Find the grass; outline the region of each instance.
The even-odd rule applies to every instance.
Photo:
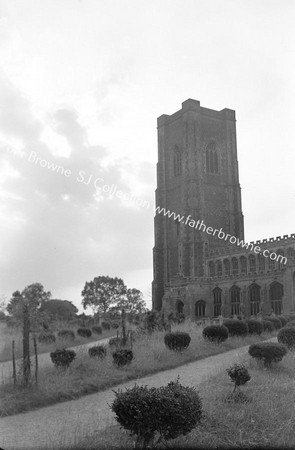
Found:
[[[15,354],[17,359],[22,357],[22,334],[20,329],[8,327],[4,324],[0,324],[0,362],[4,362],[12,360],[12,341],[15,340]],[[109,330],[103,330],[103,334],[99,335],[93,333],[90,338],[86,338],[79,336],[76,332],[79,327],[72,327],[66,324],[59,323],[56,331],[63,329],[72,329],[75,333],[75,340],[71,342],[70,346],[78,346],[89,342],[93,342],[116,334],[116,330],[113,329]],[[57,348],[61,348],[65,346],[68,346],[69,342],[59,338],[55,332],[56,338],[56,342],[50,344],[42,343],[38,343],[38,354],[46,353],[54,351]],[[31,344],[32,350],[34,346]]]
[[[183,364],[200,359],[272,337],[275,334],[264,334],[259,337],[250,335],[244,338],[230,338],[225,342],[219,345],[207,342],[202,337],[202,328],[197,326],[193,323],[188,322],[175,327],[180,330],[189,332],[192,339],[189,348],[181,353],[176,353],[167,349],[164,344],[164,332],[155,332],[151,335],[143,335],[134,342],[134,359],[130,365],[120,369],[116,368],[113,364],[111,355],[109,350],[107,356],[103,361],[90,359],[86,351],[78,350],[76,359],[67,370],[56,369],[52,366],[40,369],[38,379],[38,386],[33,384],[30,388],[15,387],[9,383],[0,387],[0,416],[10,415],[67,400],[73,399],[120,384],[125,381],[142,377],[146,375],[183,365]]]
[[[187,435],[168,442],[158,448],[170,448],[178,449],[191,448],[195,449],[216,448],[295,448],[294,426],[295,416],[295,353],[290,351],[280,364],[274,364],[270,369],[266,369],[247,356],[243,358],[252,378],[241,390],[250,400],[246,403],[229,403],[225,400],[234,387],[224,370],[214,375],[197,387],[203,403],[203,418],[200,425]],[[132,449],[134,439],[117,425],[109,427],[92,436],[81,439],[77,437],[75,446],[66,447],[68,450],[93,449],[105,450],[110,449]],[[59,450],[66,449],[61,444]]]

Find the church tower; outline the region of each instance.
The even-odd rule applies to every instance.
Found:
[[[197,100],[189,99],[182,103],[182,109],[171,115],[163,115],[158,118],[158,150],[156,206],[185,217],[190,216],[193,220],[203,222],[206,226],[215,229],[222,228],[224,232],[241,239],[244,239],[244,231],[237,155],[235,111],[228,109],[217,111],[202,107]],[[154,279],[153,284],[153,309],[161,310],[165,285],[174,277],[180,276],[196,278],[206,276],[205,258],[210,250],[225,246],[226,242],[185,224],[185,219],[181,223],[173,218],[156,213],[154,221],[155,231],[155,244],[153,252]]]

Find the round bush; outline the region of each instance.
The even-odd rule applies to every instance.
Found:
[[[265,367],[270,367],[271,363],[281,361],[286,354],[287,350],[286,346],[280,343],[264,342],[263,343],[253,344],[249,347],[248,353],[253,357],[264,362]]]
[[[100,326],[93,326],[92,328],[92,332],[95,334],[102,334],[102,327]]]
[[[106,356],[107,352],[107,350],[105,346],[100,345],[98,346],[94,346],[90,348],[89,347],[88,353],[91,358],[103,358]]]
[[[86,328],[80,328],[77,330],[77,334],[82,337],[88,338],[91,337],[92,333],[92,331],[90,329]]]
[[[60,330],[57,334],[59,338],[69,340],[73,340],[75,339],[75,335],[74,331],[65,329],[64,330]]]
[[[247,383],[251,378],[251,377],[247,369],[244,365],[235,364],[227,370],[228,375],[235,384],[235,386],[241,386]]]
[[[273,322],[269,321],[270,320],[263,319],[262,321],[263,329],[265,332],[269,332],[270,333],[274,331],[275,330],[275,326],[274,326]]]
[[[120,349],[122,350],[118,350],[112,353],[113,361],[118,367],[124,366],[125,365],[130,364],[133,358],[133,354],[132,350],[126,349]]]
[[[43,343],[48,344],[52,343],[56,341],[56,338],[54,334],[47,331],[44,331],[39,334],[38,339],[39,343]]]
[[[282,324],[279,318],[277,317],[270,316],[266,317],[266,320],[271,321],[273,323],[276,330],[282,328]]]
[[[291,328],[295,327],[295,320],[291,320],[293,321],[288,322],[286,326],[287,327],[289,328],[290,326]]]
[[[283,327],[288,323],[288,320],[285,316],[281,315],[279,316],[278,317],[278,318],[280,321]]]
[[[167,347],[171,350],[177,351],[181,351],[185,349],[189,346],[191,339],[189,334],[188,333],[176,331],[176,332],[167,333],[164,337],[164,342]]]
[[[244,321],[236,319],[227,319],[224,323],[223,325],[227,328],[230,336],[243,336],[247,335],[248,331],[248,327],[246,323]]]
[[[109,322],[107,322],[103,321],[101,324],[103,330],[110,330],[110,326],[111,327]]]
[[[282,344],[284,344],[290,349],[291,349],[295,347],[295,328],[293,327],[285,327],[281,329],[278,334],[278,342]]]
[[[68,367],[73,360],[75,359],[76,355],[75,351],[69,350],[64,349],[62,350],[57,350],[53,352],[50,353],[50,356],[53,363],[56,367]]]
[[[261,335],[261,334],[263,331],[263,326],[262,322],[255,319],[246,319],[246,321],[245,321],[248,327],[248,333],[250,334],[254,334]]]
[[[224,340],[228,339],[229,333],[227,327],[226,327],[222,325],[209,325],[203,329],[202,336],[203,334],[204,339],[208,340],[212,342],[220,343],[226,341]]]
[[[202,416],[202,402],[197,391],[192,387],[182,386],[177,380],[159,388],[135,385],[132,389],[128,389],[124,392],[120,391],[115,392],[115,399],[111,406],[112,411],[116,414],[116,421],[126,430],[137,437],[136,442],[136,448],[151,448],[150,444],[152,443],[157,432],[161,440],[165,440],[174,439],[182,435],[186,435],[192,431],[200,421]]]

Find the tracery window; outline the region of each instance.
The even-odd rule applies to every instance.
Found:
[[[222,291],[220,288],[216,287],[213,291],[214,309],[214,317],[220,316],[221,314],[221,310],[222,302],[221,295]]]
[[[218,151],[216,147],[216,143],[214,141],[210,141],[207,146],[206,149],[206,172],[209,173],[215,173],[215,174],[219,173],[219,158]]]
[[[239,270],[238,263],[238,259],[234,257],[233,259],[232,257],[232,267],[234,277],[236,275],[238,275]]]
[[[202,300],[200,300],[196,302],[195,309],[195,313],[196,317],[204,317],[205,315],[205,302]]]
[[[250,310],[250,314],[253,315],[257,315],[260,311],[260,286],[259,286],[255,283],[253,283],[249,288],[249,292]]]
[[[176,146],[174,150],[174,176],[178,176],[182,174],[182,157],[180,149]]]
[[[237,286],[235,285],[231,287],[230,291],[231,309],[231,315],[239,315],[240,313],[240,288]]]
[[[283,285],[278,282],[273,282],[270,287],[270,294],[271,306],[273,311],[276,315],[280,315],[282,312],[282,301],[284,293]]]
[[[256,260],[255,255],[250,255],[249,258],[249,270],[251,274],[255,273],[256,271]]]

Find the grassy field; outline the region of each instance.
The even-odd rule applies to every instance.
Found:
[[[15,354],[17,359],[22,357],[22,336],[21,329],[14,328],[8,327],[4,324],[0,324],[0,362],[12,360],[12,341],[15,340]],[[71,342],[70,346],[76,346],[90,342],[96,341],[99,339],[108,337],[116,334],[116,330],[112,329],[108,331],[109,330],[104,330],[102,335],[92,334],[91,338],[84,338],[80,336],[76,333],[78,327],[72,327],[65,323],[60,322],[57,327],[57,331],[61,329],[70,329],[75,332],[75,340]],[[38,343],[38,354],[40,354],[54,351],[57,348],[61,348],[69,346],[69,342],[62,339],[56,337],[56,342],[51,344],[42,343]]]
[[[193,323],[187,322],[174,328],[189,332],[192,340],[188,349],[181,353],[170,352],[164,345],[164,332],[155,332],[151,335],[143,335],[136,340],[133,347],[134,359],[130,365],[120,369],[116,368],[113,364],[110,349],[105,360],[96,360],[90,359],[86,351],[78,351],[76,359],[67,370],[59,369],[52,367],[40,369],[39,374],[38,386],[33,385],[26,389],[20,387],[16,388],[11,385],[5,385],[0,387],[0,416],[10,415],[66,400],[74,399],[86,394],[96,392],[121,383],[128,380],[139,378],[145,375],[176,367],[192,361],[223,352],[275,336],[275,334],[264,334],[260,336],[248,336],[244,338],[230,338],[225,342],[219,345],[207,342],[202,337],[202,328],[197,326]]]
[[[203,402],[203,408],[204,412],[201,424],[186,436],[179,438],[157,448],[172,448],[176,449],[191,448],[195,449],[214,448],[295,448],[295,436],[294,432],[295,414],[295,352],[289,352],[282,362],[274,365],[271,369],[265,369],[247,356],[244,361],[252,378],[250,382],[240,389],[249,397],[249,403],[229,403],[224,400],[232,390],[233,386],[225,371],[216,374],[197,387]],[[110,427],[82,441],[77,437],[76,445],[66,449],[70,450],[91,449],[105,450],[110,449],[133,449],[133,438],[118,426]],[[60,450],[65,449],[61,444]]]

